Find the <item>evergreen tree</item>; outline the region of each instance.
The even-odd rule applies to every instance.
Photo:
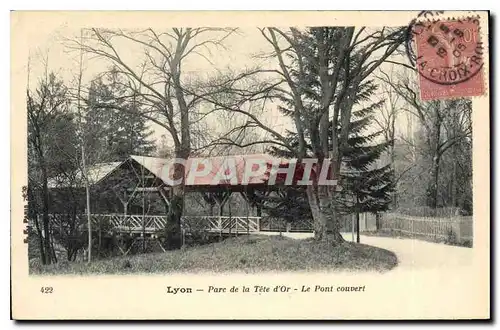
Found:
[[[285,229],[287,224],[293,227],[294,222],[300,222],[308,219],[312,221],[311,211],[308,203],[304,187],[284,187],[266,196],[258,196],[258,201],[262,204],[262,208],[270,218],[274,219],[278,218],[284,220],[280,228]]]
[[[392,189],[392,170],[389,165],[377,168],[376,163],[390,142],[376,143],[383,132],[372,132],[368,131],[373,119],[373,113],[381,108],[383,102],[369,102],[378,87],[371,81],[364,81],[356,88],[348,89],[353,92],[348,97],[354,101],[348,129],[342,129],[342,116],[333,123],[331,119],[327,128],[328,152],[338,149],[338,159],[340,163],[340,173],[335,173],[343,192],[333,194],[334,198],[330,203],[330,212],[348,214],[367,212],[375,212],[387,209],[390,199],[390,193]],[[301,47],[301,53],[306,54],[307,61],[291,58],[292,67],[299,68],[291,72],[295,80],[303,83],[298,86],[303,97],[303,105],[312,111],[303,111],[301,122],[320,122],[323,118],[316,117],[318,112],[313,110],[321,107],[322,101],[320,70],[324,69],[325,53],[330,54],[328,58],[335,62],[335,41],[330,48],[324,49],[325,45],[317,41],[326,38],[334,40],[340,36],[339,31],[332,29],[310,29],[305,33],[301,35],[301,43],[296,47]],[[311,128],[304,131],[306,146],[306,157],[318,158],[321,153],[326,159],[330,155],[324,150],[319,150],[320,141],[325,139],[325,131],[315,125],[305,125]],[[350,74],[357,71],[364,58],[355,52],[338,73],[338,86],[349,86],[354,82]],[[286,97],[281,97],[282,105],[279,109],[284,115],[291,116],[297,115],[297,111],[293,111],[293,100]],[[291,153],[283,148],[271,147],[270,153],[283,157],[294,157]],[[287,136],[289,142],[292,147],[298,146],[299,137],[295,131],[288,131]],[[342,138],[341,132],[348,131],[347,144],[341,149],[338,143]],[[348,105],[340,103],[339,108]],[[345,102],[351,102],[344,98]],[[336,141],[332,140],[335,135]]]
[[[356,214],[359,228],[359,214],[366,212],[376,213],[387,210],[391,201],[391,194],[394,188],[393,179],[393,170],[390,164],[381,167],[377,167],[379,159],[392,141],[376,142],[382,135],[383,131],[369,132],[369,128],[373,122],[374,113],[382,107],[383,101],[369,103],[370,98],[376,93],[377,87],[371,80],[363,84],[356,95],[356,104],[359,109],[354,111],[350,125],[350,132],[348,140],[348,148],[342,150],[342,163],[339,183],[342,188],[341,193],[337,194],[337,212],[344,214]],[[310,215],[310,211],[304,191],[298,187],[289,187],[285,189],[292,191],[285,194],[279,194],[275,197],[269,198],[272,202],[267,204],[275,206],[270,212],[279,214],[288,221],[293,221],[293,217],[298,215],[302,217]],[[271,146],[269,153],[281,157],[290,157],[289,151]],[[296,133],[290,131],[286,133],[291,141],[296,140]],[[293,206],[284,200],[293,196]],[[280,111],[285,114],[289,114],[285,107],[281,107]],[[336,132],[341,132],[338,126]],[[310,144],[306,149],[311,150]],[[362,106],[368,102],[368,106]]]
[[[122,91],[119,83],[115,80],[103,81],[102,77],[92,81],[89,93],[89,105],[88,110],[85,115],[85,128],[87,139],[87,150],[92,150],[93,158],[93,163],[104,162],[120,161],[124,160],[132,154],[152,156],[156,149],[155,141],[151,139],[153,132],[148,126],[144,117],[133,114],[138,113],[140,105],[134,98],[122,98]],[[108,108],[101,108],[94,105],[101,103],[109,103],[111,102],[128,110],[126,111],[119,111]]]
[[[343,152],[343,169],[340,176],[343,190],[338,196],[338,203],[341,213],[348,214],[356,214],[359,241],[359,214],[367,212],[375,213],[387,210],[391,201],[391,194],[394,188],[393,177],[393,170],[390,164],[379,167],[377,163],[383,153],[390,145],[391,141],[376,142],[382,135],[383,131],[370,132],[369,128],[373,120],[374,112],[381,108],[384,100],[369,104],[369,105],[353,112],[348,141],[348,146]],[[378,88],[371,80],[363,84],[357,96],[357,104],[368,101]]]

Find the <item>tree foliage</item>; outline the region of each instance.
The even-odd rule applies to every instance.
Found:
[[[353,118],[350,124],[350,134],[347,145],[343,152],[344,158],[341,179],[342,191],[338,196],[340,207],[343,213],[358,213],[370,212],[375,213],[388,210],[391,199],[391,195],[394,189],[392,163],[381,164],[381,156],[392,144],[391,140],[382,139],[383,130],[371,131],[369,127],[373,128],[374,116],[383,107],[384,101],[370,103],[365,107],[353,112]],[[367,81],[363,87],[362,97],[368,99],[375,93],[376,87],[372,81]]]
[[[145,118],[139,115],[142,105],[133,98],[123,98],[125,92],[121,86],[123,83],[115,73],[111,72],[104,78],[100,77],[93,80],[89,89],[87,110],[85,114],[85,126],[86,146],[88,150],[92,150],[97,157],[99,162],[106,162],[123,161],[131,155],[137,155],[152,156],[156,150],[155,142],[152,138],[153,131],[148,126]],[[100,106],[100,104],[112,105],[113,109]],[[122,108],[126,111],[119,111],[114,108]]]
[[[69,173],[75,168],[69,157],[73,156],[75,144],[66,144],[66,142],[76,142],[75,130],[72,122],[73,117],[68,111],[68,90],[64,83],[54,74],[46,72],[44,76],[39,80],[33,92],[27,89],[28,139],[28,206],[30,215],[37,232],[42,263],[50,263],[57,261],[53,247],[53,243],[49,226],[49,210],[51,201],[49,191],[49,179],[60,172]]]

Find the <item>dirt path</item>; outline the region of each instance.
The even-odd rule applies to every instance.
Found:
[[[473,262],[473,249],[464,247],[459,247],[413,239],[395,238],[371,236],[367,236],[361,235],[360,239],[361,243],[378,247],[392,251],[397,255],[399,263],[397,268],[400,270],[433,269],[440,268],[450,269],[468,265]],[[312,237],[312,233],[284,233],[285,236],[298,239],[303,239]],[[349,233],[342,234],[346,240],[352,241],[352,235]],[[277,233],[268,233],[272,235]]]
[[[438,268],[447,268],[445,269],[455,268],[469,264],[473,261],[473,251],[471,248],[452,246],[438,243],[434,243],[415,239],[405,239],[384,237],[366,236],[361,235],[360,239],[362,243],[386,249],[392,251],[397,255],[399,263],[398,268],[406,270]],[[349,234],[347,239],[351,238]]]

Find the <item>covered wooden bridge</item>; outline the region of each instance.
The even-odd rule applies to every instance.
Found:
[[[185,214],[181,219],[182,232],[201,231],[219,234],[247,234],[265,230],[290,231],[312,231],[312,223],[306,219],[295,223],[293,227],[283,223],[273,226],[272,221],[263,223],[261,204],[257,202],[259,197],[268,194],[282,186],[286,177],[283,173],[275,173],[272,169],[274,164],[280,168],[288,168],[290,161],[262,154],[201,158],[190,158],[185,161],[185,169],[184,187],[186,194],[195,193],[201,195],[203,203],[207,205],[211,214],[190,214],[189,206],[185,205]],[[94,167],[88,172],[92,173],[92,188],[91,219],[97,228],[105,224],[108,231],[137,235],[154,235],[165,228],[172,194],[172,159],[138,156],[132,155],[126,161]],[[224,208],[232,194],[239,194],[245,202],[247,212],[243,213],[224,215]],[[85,226],[87,219],[84,211],[76,215],[80,223]],[[296,167],[292,180],[302,176],[302,168]],[[64,184],[53,184],[53,189],[64,189]],[[54,225],[58,222],[57,211],[52,214]],[[151,200],[156,200],[155,206],[151,207]],[[270,185],[268,180],[277,181]]]

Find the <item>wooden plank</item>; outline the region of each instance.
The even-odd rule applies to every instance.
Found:
[[[224,216],[184,216],[182,219],[183,227],[189,227],[193,224],[202,225],[206,231],[217,231],[223,233],[229,232],[229,231],[238,233],[247,232],[259,232],[259,227],[260,217],[242,217],[238,216],[234,217]],[[120,232],[139,233],[143,231],[144,225],[146,233],[152,233],[165,227],[167,220],[166,216],[154,215],[144,215],[102,214],[92,214],[92,222],[97,223],[107,221],[112,225],[112,229]],[[52,225],[57,225],[61,219],[56,215],[51,215]],[[81,215],[77,215],[77,219],[81,219]]]

